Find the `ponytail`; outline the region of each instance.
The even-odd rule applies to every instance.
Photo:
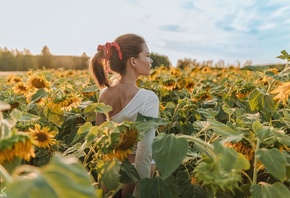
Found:
[[[107,64],[107,61],[103,59],[102,60],[103,52],[104,51],[99,51],[93,56],[94,57],[90,59],[89,66],[90,73],[91,73],[93,78],[98,85],[102,88],[106,86],[106,87],[110,87],[110,83],[107,75],[104,68],[104,64]]]
[[[118,57],[121,62],[122,58],[122,53],[119,44],[116,42],[108,42],[104,45],[99,45],[97,49],[98,52],[95,55],[90,61],[89,68],[96,82],[99,86],[99,87],[103,87],[105,86],[110,87],[110,83],[108,77],[107,78],[107,73],[111,70],[109,64],[108,66],[108,61],[110,61],[112,55],[115,49],[116,52],[117,50]],[[105,71],[104,69],[105,66]]]

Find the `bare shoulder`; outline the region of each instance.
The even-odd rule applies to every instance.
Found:
[[[99,96],[99,102],[103,102],[105,103],[111,98],[115,96],[116,96],[117,90],[113,87],[108,87],[103,89],[102,89]]]

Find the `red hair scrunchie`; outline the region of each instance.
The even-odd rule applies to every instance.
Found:
[[[98,45],[97,51],[98,51],[102,50],[104,54],[103,53],[103,58],[108,60],[109,59],[111,58],[112,54],[112,47],[115,47],[118,53],[118,55],[121,61],[122,59],[122,53],[119,45],[117,44],[119,43],[113,42],[108,42],[104,45]]]

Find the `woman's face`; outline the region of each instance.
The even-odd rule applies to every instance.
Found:
[[[150,53],[147,45],[145,44],[147,43],[143,43],[142,46],[143,51],[139,53],[138,58],[134,59],[136,60],[136,70],[139,75],[143,75],[146,76],[150,75],[150,69],[152,65],[151,65],[153,61],[150,57]]]

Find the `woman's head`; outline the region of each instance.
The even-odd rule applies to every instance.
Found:
[[[107,86],[109,88],[110,84],[106,74],[106,69],[103,67],[107,67],[107,63],[109,65],[109,69],[113,71],[122,75],[126,73],[126,67],[128,60],[132,57],[137,58],[140,52],[142,52],[145,41],[143,37],[133,34],[125,34],[118,37],[111,43],[104,45],[98,47],[98,51],[91,59],[89,64],[89,68],[91,72],[93,77],[100,87]]]

